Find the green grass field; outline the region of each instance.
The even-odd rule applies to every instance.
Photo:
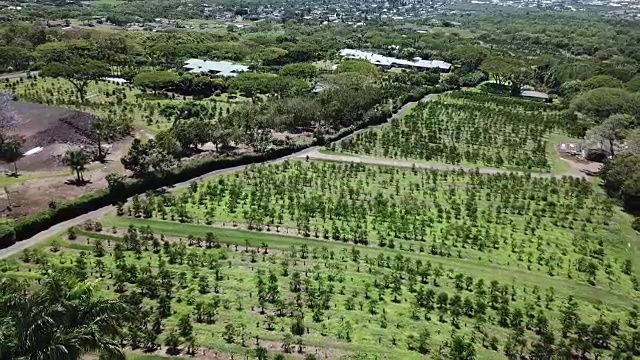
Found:
[[[501,359],[515,329],[522,325],[530,348],[546,330],[555,333],[558,342],[568,313],[578,318],[565,337],[579,336],[575,326],[585,326],[593,333],[597,326],[617,326],[616,335],[609,335],[610,341],[635,333],[631,309],[638,301],[638,236],[629,229],[629,220],[590,181],[572,179],[545,179],[511,175],[491,175],[317,162],[293,161],[277,165],[259,166],[228,175],[213,178],[178,193],[134,200],[123,207],[121,216],[112,214],[100,219],[102,229],[76,230],[78,237],[70,241],[66,233],[4,262],[0,269],[6,274],[34,280],[42,266],[63,266],[82,277],[98,280],[106,297],[142,295],[140,328],[147,328],[162,313],[162,331],[157,341],[161,343],[186,315],[193,322],[198,346],[230,354],[253,354],[256,342],[273,354],[335,358],[365,352],[393,359],[423,359],[421,352],[440,353],[447,358],[457,358],[457,344],[473,348],[477,359]],[[591,348],[588,352],[611,356],[611,348]]]
[[[3,175],[0,176],[0,186],[11,186],[29,180],[40,178],[47,178],[61,176],[68,176],[70,171],[64,170],[66,171],[50,172],[45,172],[31,173],[25,174],[19,173],[19,176]]]

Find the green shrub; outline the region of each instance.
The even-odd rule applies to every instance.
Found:
[[[69,240],[73,240],[77,239],[77,229],[75,226],[68,228],[68,238]]]
[[[0,224],[0,248],[4,248],[10,246],[15,243],[16,237],[16,233],[13,227],[7,224]]]
[[[238,166],[267,161],[283,157],[305,149],[310,145],[296,144],[290,146],[274,149],[261,154],[250,153],[231,158],[201,158],[184,163],[159,177],[151,177],[132,182],[124,182],[117,174],[109,176],[111,188],[118,191],[114,194],[107,189],[95,191],[66,202],[56,202],[46,210],[36,214],[20,218],[13,222],[13,226],[5,225],[4,229],[0,228],[0,248],[5,248],[11,245],[16,241],[27,239],[56,224],[108,205],[117,204],[136,194],[141,194],[147,191],[189,180],[213,171]],[[387,109],[373,109],[366,113],[364,121],[355,126],[345,129],[333,135],[319,139],[310,146],[333,142],[346,136],[361,128],[382,123],[390,118],[393,114]],[[404,105],[417,95],[419,99],[430,93],[440,93],[452,89],[447,86],[436,85],[424,88],[409,95],[405,94],[401,99],[400,106]]]

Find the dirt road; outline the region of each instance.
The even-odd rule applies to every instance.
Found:
[[[302,155],[301,157],[320,160],[342,162],[350,162],[374,165],[401,167],[406,167],[410,168],[414,166],[417,168],[426,169],[449,170],[457,170],[462,169],[466,171],[470,171],[476,169],[475,167],[437,163],[409,161],[385,158],[379,158],[366,156],[322,153],[318,150]],[[486,174],[506,174],[513,173],[521,175],[527,174],[523,172],[500,169],[478,167],[479,173]],[[553,175],[549,173],[542,173],[530,172],[532,177],[548,178],[555,177],[563,177],[560,175]]]
[[[39,71],[33,71],[29,73],[25,72],[12,74],[3,75],[0,75],[0,80],[5,79],[25,78],[29,76],[29,75],[33,76],[37,76],[39,73]]]
[[[359,162],[368,164],[404,167],[410,167],[415,166],[419,168],[429,168],[445,170],[453,170],[460,169],[471,170],[475,168],[435,163],[416,163],[408,161],[359,156],[325,154],[319,152],[320,147],[316,146],[301,151],[294,154],[271,161],[266,163],[275,163],[294,158],[307,158],[333,161],[350,162]],[[77,226],[90,219],[98,218],[110,212],[115,210],[115,206],[107,206],[55,225],[48,229],[39,233],[28,239],[19,242],[5,249],[0,249],[0,259],[4,259],[17,253],[24,249],[34,245],[72,226]],[[223,174],[240,170],[249,165],[244,165],[211,172],[197,178],[186,181],[167,188],[172,190],[187,187],[194,181],[198,181],[208,177]],[[419,102],[431,101],[437,98],[440,94],[430,94],[419,101],[406,104],[393,115],[392,119],[400,117],[405,114]],[[479,168],[480,173],[492,174],[501,173],[513,173],[514,171],[484,168]],[[545,177],[551,177],[551,174],[536,173],[532,173],[532,176]],[[351,135],[344,138],[345,139],[361,132],[370,130],[372,128],[366,128],[355,132]],[[523,174],[520,171],[514,173]]]
[[[107,206],[96,210],[57,224],[48,229],[41,232],[28,239],[16,243],[8,248],[0,249],[0,259],[4,259],[55,235],[60,232],[72,226],[76,226],[81,224],[88,220],[99,218],[114,210],[115,212],[115,206]],[[250,165],[243,165],[214,171],[201,176],[166,188],[169,190],[173,190],[188,187],[192,182],[201,180],[213,176],[241,170]],[[275,163],[284,161],[288,159],[299,158],[318,151],[320,147],[311,147],[301,151],[266,163]]]

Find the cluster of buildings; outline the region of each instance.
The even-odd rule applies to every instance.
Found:
[[[597,11],[601,12],[608,16],[632,20],[640,20],[640,4],[635,0],[470,0],[471,4],[504,6],[520,8],[531,8],[574,12]]]
[[[222,5],[210,5],[201,0],[200,10],[203,17],[224,22],[232,22],[240,19],[252,21],[267,20],[285,22],[291,20],[302,21],[320,24],[335,23],[342,23],[360,26],[371,20],[397,20],[423,18],[439,16],[449,14],[447,8],[453,1],[441,0],[361,0],[325,1],[321,3],[307,0],[286,0],[277,4],[262,4],[233,11]]]
[[[232,10],[227,6],[207,4],[207,0],[201,0],[200,10],[203,17],[228,22],[243,20],[255,21],[262,20],[280,21],[284,22],[292,20],[324,24],[329,23],[342,23],[360,26],[372,20],[383,20],[396,21],[426,19],[432,19],[438,17],[447,17],[477,12],[470,5],[487,5],[556,10],[573,12],[592,10],[615,13],[619,16],[632,18],[640,13],[640,4],[635,0],[341,0],[328,0],[320,3],[308,0],[283,0],[275,4],[268,3],[240,9]]]
[[[381,55],[369,52],[351,49],[341,49],[339,55],[346,58],[364,60],[384,69],[399,68],[407,68],[417,70],[436,70],[442,72],[448,72],[451,68],[451,64],[440,60],[424,60],[418,57],[411,60],[400,59]]]
[[[399,21],[408,20],[431,19],[438,17],[447,17],[478,12],[471,5],[479,5],[482,9],[486,5],[542,9],[571,12],[592,11],[604,13],[613,17],[629,19],[640,19],[640,3],[636,0],[447,0],[357,0],[312,2],[304,1],[285,1],[281,6],[267,5],[246,9],[246,14],[241,15],[244,20],[258,20],[287,21],[293,19],[317,23],[342,23],[359,26],[373,20],[382,21]],[[203,12],[204,16],[224,21],[233,21],[238,15],[221,7],[208,7]]]
[[[420,58],[415,58],[412,60],[408,60],[385,56],[369,52],[351,49],[342,49],[339,53],[343,58],[365,60],[383,69],[399,68],[410,69],[420,71],[429,71],[448,72],[451,68],[451,64],[440,60],[424,60]],[[182,68],[189,73],[205,74],[213,76],[227,77],[234,77],[243,72],[249,71],[251,67],[244,65],[235,63],[228,61],[216,61],[197,59],[194,58],[186,60]],[[334,69],[338,67],[334,65]]]

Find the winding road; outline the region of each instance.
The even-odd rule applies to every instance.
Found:
[[[482,174],[514,174],[523,175],[527,174],[526,172],[489,168],[464,166],[460,165],[453,165],[440,163],[420,162],[400,160],[399,159],[379,158],[366,156],[342,154],[331,154],[320,152],[320,148],[314,151],[300,156],[301,157],[318,160],[341,162],[363,163],[363,164],[387,166],[412,168],[413,167],[424,169],[447,170],[459,170],[472,171],[476,169]],[[529,172],[532,177],[547,178],[556,177],[560,178],[564,175],[553,175],[549,173]]]
[[[376,165],[383,165],[387,166],[427,168],[445,170],[456,170],[460,169],[471,170],[476,168],[438,163],[419,163],[401,160],[350,155],[321,153],[319,146],[314,146],[293,154],[269,161],[264,163],[278,163],[289,159],[302,158],[343,162],[355,162]],[[116,206],[106,206],[96,210],[57,224],[27,239],[20,241],[9,247],[0,250],[0,259],[6,258],[49,238],[70,227],[79,225],[88,220],[99,218],[114,210]],[[198,181],[208,177],[237,171],[245,168],[251,164],[213,171],[193,179],[170,186],[164,189],[173,190],[187,187],[194,181]],[[419,101],[407,103],[394,114],[389,121],[404,115],[420,102],[432,101],[441,94],[429,94]],[[486,168],[479,168],[479,172],[487,174],[508,173],[524,174],[523,172]],[[346,139],[373,128],[387,125],[388,123],[359,130],[341,140]],[[8,78],[25,77],[27,73],[7,75],[1,78]],[[551,177],[555,175],[541,173],[531,173],[534,177]]]
[[[74,218],[57,224],[27,239],[17,242],[11,246],[0,250],[0,259],[4,259],[13,255],[40,242],[45,240],[70,227],[79,225],[90,219],[96,219],[101,217],[112,211],[115,211],[115,206],[109,205]],[[205,178],[241,170],[252,164],[237,166],[213,171],[187,181],[163,188],[169,190],[174,190],[188,187],[192,182],[202,180]],[[293,154],[269,161],[264,163],[276,163],[291,159],[303,157],[318,151],[320,147],[314,146]]]

